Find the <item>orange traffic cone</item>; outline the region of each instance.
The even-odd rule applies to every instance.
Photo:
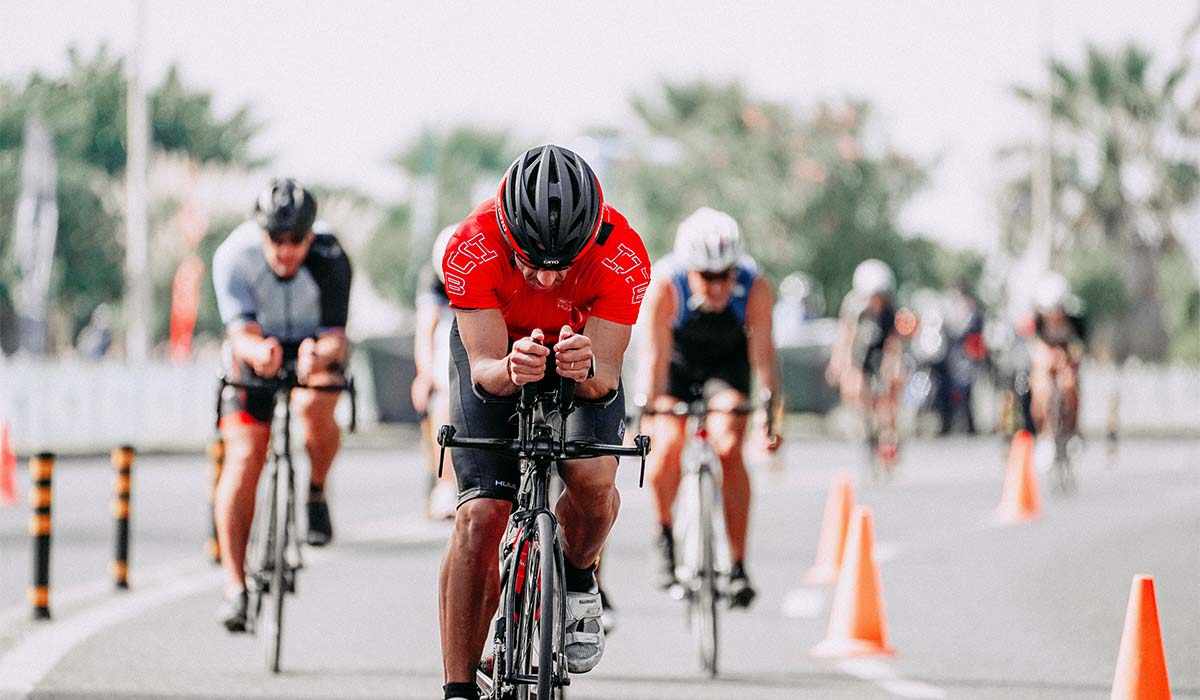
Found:
[[[1040,515],[1040,501],[1036,477],[1033,466],[1033,436],[1027,431],[1021,430],[1014,435],[1006,472],[1001,501],[995,513],[995,520],[1000,523],[1012,524],[1032,520]]]
[[[1132,584],[1111,695],[1112,700],[1168,700],[1171,696],[1157,609],[1153,576],[1142,574],[1134,577]]]
[[[10,429],[7,422],[0,422],[0,505],[14,505],[19,501],[16,487],[15,476],[17,461],[11,445]]]
[[[820,657],[838,657],[880,655],[891,655],[895,651],[888,645],[881,583],[873,552],[874,539],[871,509],[859,505],[852,515],[850,532],[846,544],[845,558],[838,580],[832,604],[832,612],[825,640],[812,649],[812,655]]]
[[[821,532],[814,565],[807,571],[803,579],[804,583],[816,585],[830,584],[835,582],[842,564],[845,544],[855,499],[851,477],[845,473],[839,473],[834,479],[826,501]]]

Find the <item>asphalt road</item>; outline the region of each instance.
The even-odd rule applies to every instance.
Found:
[[[621,616],[602,664],[591,674],[574,677],[571,698],[861,698],[865,697],[1090,698],[1106,696],[1112,681],[1131,578],[1139,572],[1154,573],[1172,688],[1177,697],[1200,697],[1200,441],[1125,441],[1113,459],[1096,443],[1082,457],[1081,490],[1068,500],[1043,492],[1044,517],[1023,526],[995,527],[988,518],[998,501],[1004,449],[995,438],[913,442],[907,446],[900,476],[889,485],[858,484],[858,501],[873,505],[888,628],[897,655],[883,661],[814,660],[808,651],[824,637],[831,590],[800,584],[814,557],[826,491],[834,472],[857,466],[861,450],[847,442],[794,440],[774,466],[758,466],[749,570],[761,592],[754,609],[722,617],[721,678],[712,682],[700,674],[680,604],[649,588],[649,493],[638,490],[635,464],[622,465],[623,508],[606,559],[606,582]],[[139,457],[134,468],[132,590],[115,594],[105,577],[113,537],[108,506],[113,478],[106,459],[63,460],[55,475],[52,622],[32,623],[24,599],[31,561],[24,506],[0,510],[0,697],[92,698],[105,697],[440,697],[441,672],[436,621],[436,573],[448,528],[419,518],[422,476],[412,434],[401,434],[387,449],[352,449],[343,454],[330,487],[338,538],[335,547],[311,553],[287,612],[283,675],[266,674],[260,641],[226,635],[214,620],[220,578],[203,557],[205,460],[203,456]]]

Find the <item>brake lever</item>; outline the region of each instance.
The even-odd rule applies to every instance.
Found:
[[[635,445],[640,449],[640,463],[639,488],[643,488],[645,472],[646,458],[650,450],[650,437],[640,434],[635,436],[634,441]]]
[[[216,415],[215,428],[219,433],[223,414],[223,392],[229,382],[223,373],[220,377],[218,390],[216,394]]]
[[[452,441],[454,435],[457,430],[451,425],[443,425],[439,430],[437,441],[440,447],[438,469],[438,478],[441,479],[443,474],[446,443]]]

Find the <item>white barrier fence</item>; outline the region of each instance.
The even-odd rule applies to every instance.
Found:
[[[1086,364],[1081,371],[1081,424],[1084,432],[1101,434],[1107,430],[1111,412],[1115,411],[1118,430],[1142,434],[1194,434],[1200,432],[1200,368],[1181,366],[1162,366],[1131,363],[1119,368],[1112,365]]]
[[[119,362],[45,361],[20,360],[0,365],[0,419],[9,421],[16,451],[23,454],[44,450],[66,453],[96,453],[127,442],[144,451],[199,449],[214,436],[214,407],[217,364],[201,363],[185,365],[151,364],[134,368]],[[1080,379],[1083,385],[1082,426],[1087,433],[1103,434],[1109,425],[1113,397],[1119,397],[1116,409],[1120,431],[1141,434],[1200,433],[1200,369],[1189,367],[1129,366],[1119,370],[1112,366],[1087,365]],[[376,415],[366,366],[354,367],[359,389],[359,421],[369,425]],[[348,421],[345,401],[340,407],[340,421]],[[980,415],[981,425],[989,425],[987,416]]]
[[[67,454],[105,452],[120,444],[130,444],[143,451],[200,449],[215,436],[215,403],[219,364],[213,361],[182,365],[154,363],[133,367],[120,362],[106,362],[19,360],[0,364],[0,419],[9,422],[15,451],[24,455],[43,450]],[[362,372],[355,377],[359,387],[359,423],[375,419],[369,383],[361,380],[370,373]],[[348,422],[348,405],[344,400],[339,407],[339,421]]]

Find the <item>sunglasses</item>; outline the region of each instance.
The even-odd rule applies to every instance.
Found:
[[[724,269],[726,270],[713,272],[707,271],[700,271],[699,274],[704,281],[709,282],[727,281],[732,276],[733,268]]]
[[[307,238],[308,233],[298,233],[289,231],[269,232],[268,237],[274,245],[288,245],[297,246],[303,244]]]

